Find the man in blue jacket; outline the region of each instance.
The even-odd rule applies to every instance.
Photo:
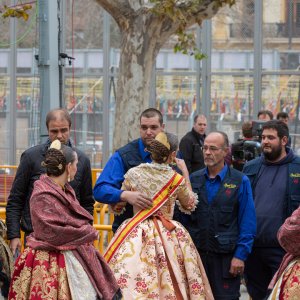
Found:
[[[225,162],[225,158],[229,150],[229,144],[227,135],[223,132],[212,132],[205,138],[203,149],[205,168],[193,173],[190,178],[193,191],[198,194],[198,198],[199,202],[196,209],[191,215],[187,221],[186,217],[183,222],[190,233],[200,255],[212,289],[215,300],[238,300],[240,295],[240,277],[244,271],[244,263],[248,256],[251,250],[256,230],[256,222],[255,211],[249,179],[239,171],[231,168]]]
[[[133,204],[142,209],[149,208],[152,204],[152,200],[142,193],[135,191],[123,191],[120,189],[124,180],[125,173],[131,168],[137,166],[142,163],[151,162],[150,153],[145,151],[145,147],[155,138],[158,133],[164,131],[163,117],[160,111],[153,108],[149,108],[142,112],[140,119],[140,138],[135,140],[120,148],[114,153],[105,166],[94,187],[94,196],[97,201],[114,205],[121,201],[126,202],[125,212],[120,215],[116,215],[113,224],[114,233],[124,220],[133,216],[133,211],[132,206]]]
[[[275,120],[264,123],[262,130],[262,146],[263,156],[250,161],[246,164],[243,170],[250,180],[254,197],[257,219],[257,235],[255,239],[253,249],[247,260],[245,270],[248,292],[253,300],[261,300],[268,296],[268,286],[273,276],[277,270],[285,253],[283,249],[281,248],[277,239],[277,232],[284,221],[300,204],[300,160],[287,145],[288,142],[289,132],[287,125],[281,121]]]

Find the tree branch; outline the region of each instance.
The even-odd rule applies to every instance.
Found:
[[[160,41],[167,41],[171,34],[176,34],[176,32],[184,26],[184,29],[188,29],[191,26],[196,23],[201,24],[204,19],[210,18],[215,15],[218,9],[216,5],[215,0],[204,0],[197,8],[193,10],[189,9],[190,7],[190,2],[188,1],[179,3],[178,8],[180,9],[182,18],[185,20],[185,24],[179,19],[174,19],[170,18],[167,14],[153,14],[150,16],[149,23],[156,20],[160,19],[160,26],[156,29],[160,30]],[[223,0],[225,5],[226,0]]]
[[[142,6],[138,7],[138,5],[132,6],[131,1],[127,0],[95,0],[98,4],[102,6],[115,20],[121,30],[128,27],[129,26],[129,22],[137,15],[137,8],[142,8]]]

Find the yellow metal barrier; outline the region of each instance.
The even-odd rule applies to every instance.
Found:
[[[103,169],[98,169],[94,168],[96,169],[92,169],[92,184],[93,188],[99,175],[101,174],[102,170]]]
[[[96,203],[94,207],[94,221],[93,225],[95,229],[99,232],[99,236],[98,240],[94,242],[95,247],[99,250],[100,253],[103,253],[106,247],[109,243],[111,240],[113,236],[112,228],[112,224],[114,219],[114,217],[113,213],[109,212],[107,204],[104,204]]]
[[[17,168],[17,166],[13,166],[1,165],[0,168],[0,202],[6,202],[11,188],[12,183],[14,179]]]

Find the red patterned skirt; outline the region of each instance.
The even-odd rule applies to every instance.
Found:
[[[40,300],[44,299],[51,300],[58,299],[63,300],[72,299],[68,282],[64,255],[58,251],[52,251],[34,250],[28,247],[25,250],[16,261],[11,283],[8,299],[15,300]]]
[[[276,283],[272,292],[269,298],[267,299],[272,300],[293,300],[300,299],[300,258],[298,258],[290,263],[285,270]]]

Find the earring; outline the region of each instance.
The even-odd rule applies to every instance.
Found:
[[[69,183],[71,180],[71,178],[69,174],[67,180]]]

